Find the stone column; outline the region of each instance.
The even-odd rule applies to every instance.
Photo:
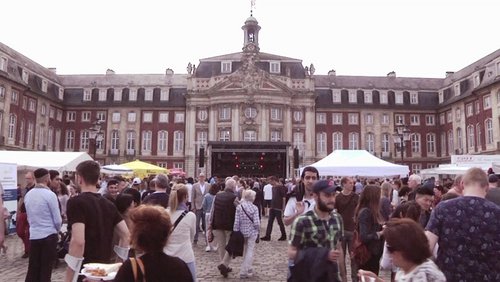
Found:
[[[196,107],[192,105],[187,105],[186,109],[184,141],[185,170],[188,175],[196,175],[196,165],[195,161],[196,149],[195,136],[196,126],[195,128],[196,122]]]
[[[239,104],[234,104],[232,105],[231,106],[231,141],[239,141],[241,140],[240,135],[241,126],[240,125],[240,111],[238,105]]]

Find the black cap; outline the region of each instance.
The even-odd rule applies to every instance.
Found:
[[[497,183],[499,179],[497,175],[493,174],[490,174],[488,179],[489,183]]]
[[[34,176],[36,179],[44,177],[44,176],[49,174],[49,171],[47,169],[43,168],[39,168],[34,171]]]
[[[330,181],[326,180],[318,180],[313,186],[313,192],[317,194],[318,194],[321,192],[328,193],[328,194],[337,192],[334,186],[330,185]]]

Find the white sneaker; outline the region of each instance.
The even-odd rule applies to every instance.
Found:
[[[210,252],[211,251],[211,247],[209,246],[208,245],[205,249],[206,252]]]

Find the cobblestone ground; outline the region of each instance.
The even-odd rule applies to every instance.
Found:
[[[286,281],[287,267],[286,251],[288,243],[276,240],[281,236],[276,222],[272,234],[272,241],[268,242],[261,241],[256,247],[254,255],[254,277],[244,280],[247,281]],[[241,264],[241,257],[232,260],[230,265],[233,269],[228,278],[223,278],[217,270],[217,266],[219,262],[218,256],[216,252],[205,252],[205,242],[201,240],[198,244],[193,246],[196,258],[197,277],[197,281],[239,281],[239,267]],[[11,282],[20,281],[24,281],[28,265],[28,259],[22,259],[23,249],[21,240],[15,235],[9,235],[6,239],[6,244],[8,247],[7,254],[0,254],[0,281],[7,281]],[[62,260],[57,268],[53,270],[52,281],[64,281],[64,273],[66,265]],[[267,219],[265,216],[262,221],[261,235],[265,233],[265,228],[267,225]],[[390,275],[386,272],[382,272],[381,274],[385,281],[390,281]]]

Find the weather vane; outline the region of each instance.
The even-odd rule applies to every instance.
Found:
[[[251,15],[249,16],[253,16],[253,9],[255,8],[255,4],[256,0],[252,0],[250,1],[251,3]]]

